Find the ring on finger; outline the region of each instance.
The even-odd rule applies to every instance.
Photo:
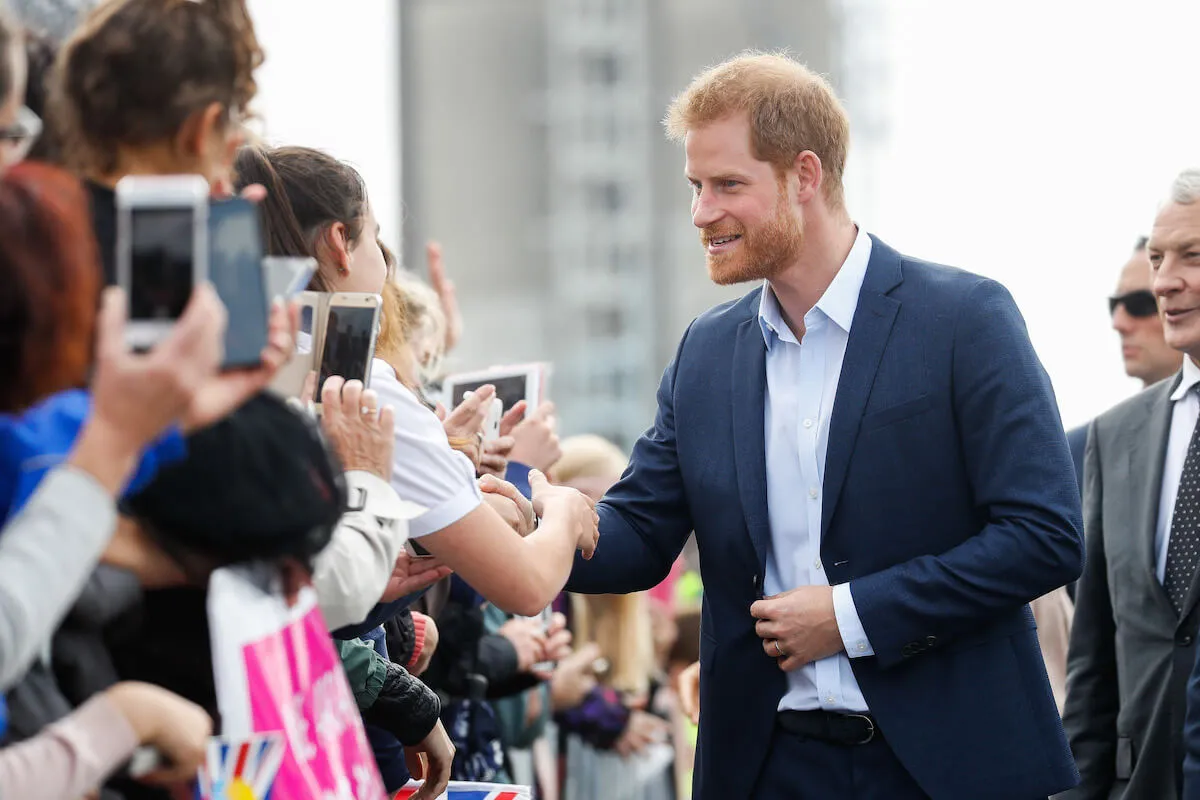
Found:
[[[773,644],[777,654],[777,658],[784,658],[785,654],[781,648],[778,640],[772,640],[772,644]]]

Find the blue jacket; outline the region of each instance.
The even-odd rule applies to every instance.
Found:
[[[831,584],[849,582],[859,615],[876,656],[852,659],[853,671],[882,733],[910,775],[936,800],[1046,797],[1079,781],[1045,671],[1028,602],[1078,577],[1083,555],[1080,502],[1069,451],[1050,384],[1011,296],[1001,285],[976,275],[911,259],[875,240],[849,338],[831,422],[823,491],[821,557]],[[767,513],[764,434],[765,344],[757,318],[761,288],[736,301],[714,308],[692,322],[662,379],[655,422],[636,444],[627,473],[599,505],[601,541],[592,561],[578,560],[568,589],[592,594],[646,590],[663,580],[692,530],[697,536],[705,594],[700,648],[702,709],[694,793],[697,798],[749,797],[772,739],[776,710],[786,688],[785,675],[763,649],[748,608],[761,594],[771,536]]]
[[[0,522],[6,520],[23,507],[48,471],[63,462],[72,448],[90,413],[90,396],[85,390],[70,390],[53,395],[19,415],[0,415]],[[186,453],[184,439],[178,431],[171,430],[145,451],[134,475],[128,484],[127,491],[133,492],[147,484],[162,464],[181,459]]]

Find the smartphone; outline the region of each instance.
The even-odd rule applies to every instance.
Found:
[[[165,337],[186,307],[195,286],[207,280],[209,234],[208,230],[209,186],[200,175],[130,176],[119,181],[116,187],[117,229],[117,278],[128,297],[129,319],[126,328],[126,341],[133,349],[148,349]]]
[[[504,401],[498,397],[494,397],[491,402],[489,410],[484,422],[483,431],[484,441],[493,441],[500,437],[500,429],[502,418],[504,411]]]
[[[259,212],[254,203],[239,197],[213,201],[209,208],[209,277],[227,310],[224,369],[252,368],[260,365],[262,351],[267,346],[270,306],[262,269],[262,242]]]
[[[326,378],[335,375],[348,380],[360,380],[365,386],[369,385],[371,363],[373,359],[380,312],[381,295],[361,293],[335,293],[330,297],[324,329],[322,351],[315,397],[316,407],[320,409],[321,392]]]
[[[306,290],[318,267],[317,261],[309,257],[267,256],[262,259],[262,267],[267,287],[268,299],[279,298],[287,300]]]

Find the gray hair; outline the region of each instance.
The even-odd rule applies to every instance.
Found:
[[[1170,198],[1172,202],[1184,205],[1190,205],[1200,200],[1200,168],[1190,167],[1180,172],[1174,180],[1171,187]]]

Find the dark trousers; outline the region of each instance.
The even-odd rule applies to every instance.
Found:
[[[924,793],[899,761],[885,740],[877,739],[865,745],[845,746],[798,736],[776,727],[772,738],[769,752],[752,795],[755,800],[928,800],[928,795]]]

